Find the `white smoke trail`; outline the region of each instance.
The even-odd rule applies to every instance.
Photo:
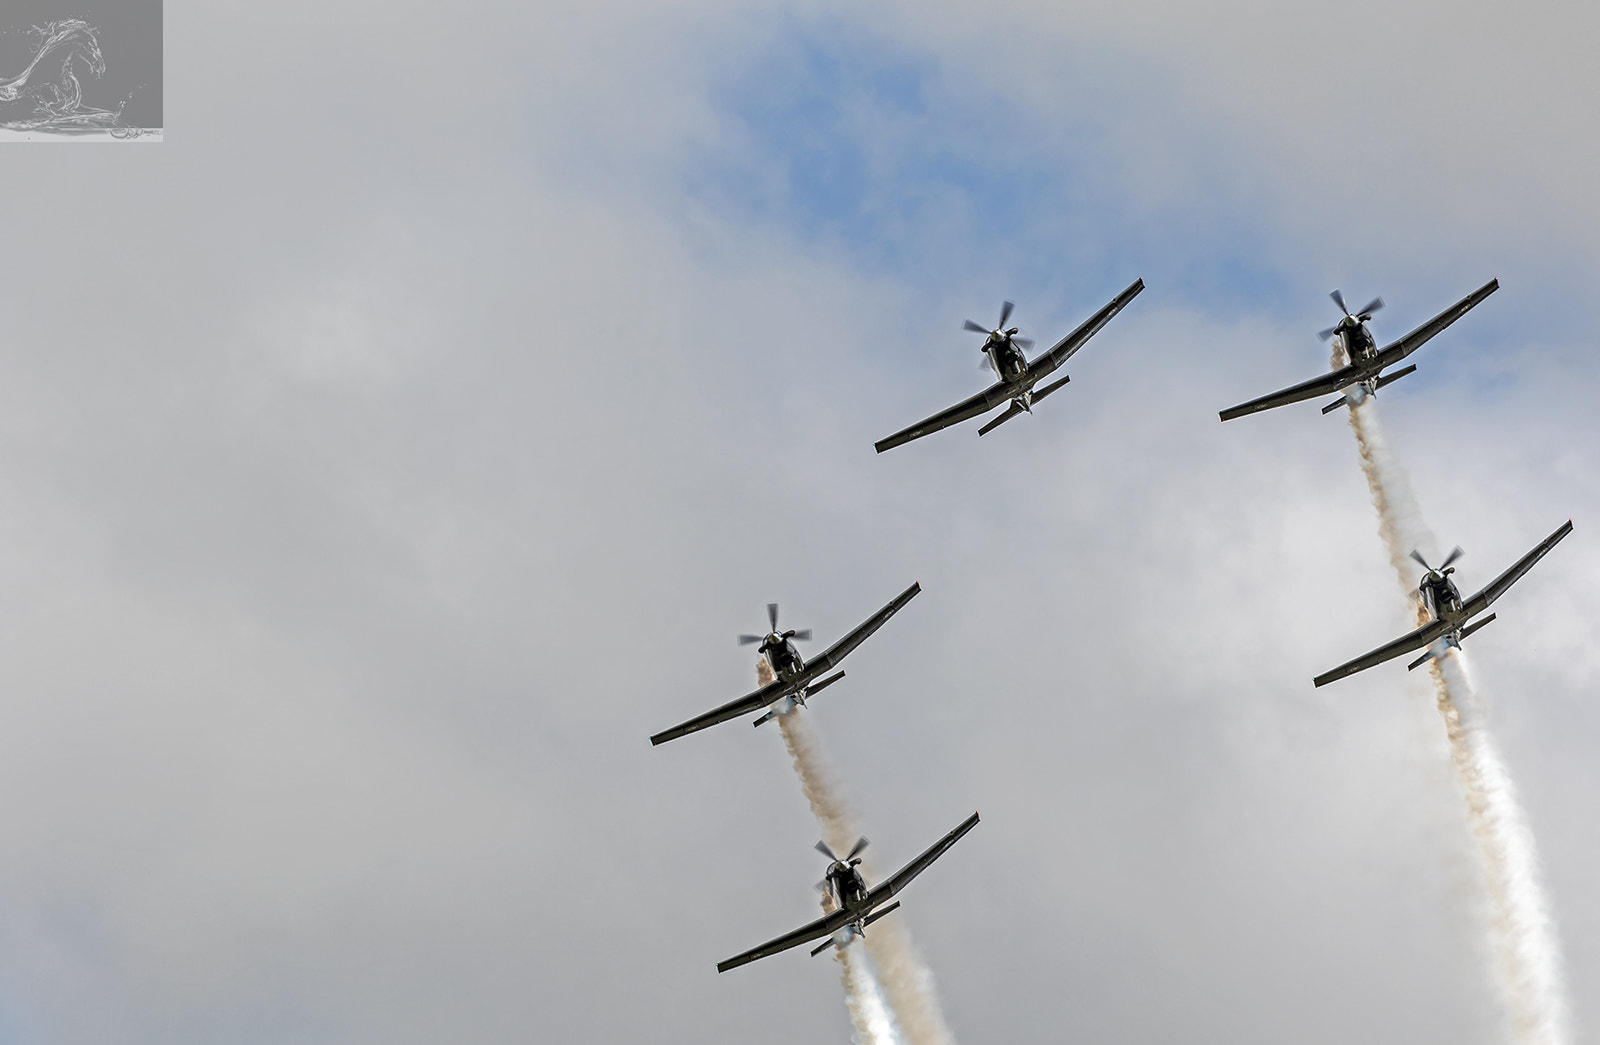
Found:
[[[902,1032],[912,1045],[954,1045],[954,1037],[945,1021],[937,999],[932,973],[915,947],[905,923],[897,912],[873,925],[864,942],[877,968]]]
[[[1432,548],[1435,543],[1432,533],[1424,521],[1407,473],[1390,452],[1378,416],[1375,402],[1370,398],[1358,406],[1348,408],[1349,422],[1355,435],[1371,497],[1379,518],[1380,533],[1391,563],[1408,598],[1414,587],[1415,562],[1408,557],[1411,549]],[[1420,600],[1413,599],[1418,615],[1415,622],[1420,625],[1428,618]]]
[[[1467,804],[1469,825],[1478,844],[1489,899],[1491,936],[1514,1041],[1521,1045],[1562,1045],[1567,1039],[1567,1009],[1560,951],[1544,892],[1534,840],[1504,764],[1475,700],[1461,650],[1452,650],[1441,661],[1430,662],[1438,708],[1445,723],[1453,763]],[[1407,475],[1390,453],[1379,423],[1375,403],[1370,399],[1348,410],[1385,545],[1403,592],[1411,597],[1415,568],[1409,556],[1410,549],[1435,545],[1420,512]],[[1417,625],[1429,618],[1419,600],[1412,599]],[[1334,366],[1342,365],[1342,351],[1336,347]]]
[[[1560,949],[1543,890],[1536,847],[1507,770],[1478,706],[1462,651],[1453,649],[1439,662],[1430,663],[1439,709],[1447,728],[1453,762],[1468,804],[1469,822],[1482,854],[1489,893],[1491,930],[1510,1013],[1514,1041],[1526,1045],[1559,1045],[1567,1040],[1567,1011]]]
[[[860,971],[862,982],[872,982],[880,989],[893,1025],[910,1045],[954,1045],[954,1038],[943,1017],[934,988],[933,976],[917,952],[899,912],[874,924],[865,939],[866,949],[880,977],[873,982],[866,962],[852,954],[849,968]],[[861,833],[837,779],[822,756],[820,745],[804,714],[791,712],[776,719],[804,794],[823,832],[824,839],[835,852],[847,852]],[[764,685],[773,676],[763,660],[758,663],[758,677]],[[857,997],[857,1004],[870,1005],[869,1001]]]
[[[898,1041],[893,1022],[866,958],[855,948],[847,948],[843,951],[835,950],[834,958],[840,965],[847,1006],[855,1032],[852,1039],[855,1045],[895,1045]]]

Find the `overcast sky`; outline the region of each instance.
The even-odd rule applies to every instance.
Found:
[[[752,689],[755,662],[733,637],[761,628],[766,601],[827,643],[917,579],[925,592],[850,658],[847,676],[807,710],[854,797],[880,867],[896,867],[976,808],[984,822],[906,892],[901,912],[937,976],[948,1021],[963,1042],[1502,1042],[1478,869],[1428,689],[1397,662],[1319,690],[1311,676],[1398,635],[1405,623],[1347,423],[1307,404],[1219,425],[1216,411],[1323,371],[1331,289],[1388,301],[1373,330],[1388,342],[1496,275],[1503,289],[1416,355],[1417,373],[1380,394],[1381,415],[1440,544],[1467,548],[1457,579],[1473,591],[1570,516],[1577,531],[1504,598],[1469,653],[1541,849],[1568,962],[1579,1042],[1600,1028],[1600,719],[1592,629],[1600,614],[1600,456],[1594,294],[1600,268],[1597,13],[1574,5],[1155,3],[286,3],[169,8],[164,144],[5,150],[0,364],[0,1041],[28,1042],[843,1041],[850,1034],[835,968],[794,951],[719,977],[713,965],[813,916],[816,831],[774,731],[733,723],[652,750],[648,735]],[[1024,335],[1055,341],[1138,276],[1148,289],[1070,362],[1071,386],[980,442],[972,423],[877,456],[872,442],[983,387],[976,334],[1010,297]]]

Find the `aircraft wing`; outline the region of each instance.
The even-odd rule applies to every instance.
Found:
[[[767,706],[797,689],[797,680],[786,681],[779,679],[746,696],[739,698],[711,711],[650,737],[652,745],[658,745]]]
[[[1002,381],[956,405],[875,443],[875,450],[879,453],[938,431],[984,413],[1005,402],[1020,393],[1016,387],[1006,382]]]
[[[1361,369],[1353,365],[1348,365],[1340,369],[1220,412],[1220,419],[1224,421],[1309,399],[1316,398],[1339,391],[1360,379]]]
[[[1377,359],[1379,367],[1386,367],[1404,358],[1450,325],[1500,287],[1497,279],[1493,279],[1483,286],[1403,337],[1380,350]]]
[[[1046,352],[1037,357],[1028,365],[1028,376],[1036,380],[1044,377],[1062,365],[1093,336],[1145,288],[1141,277],[1128,287],[1109,303]]]
[[[911,586],[862,624],[826,649],[815,658],[807,662],[803,678],[807,681],[831,670],[850,653],[920,592],[920,582],[914,582]]]
[[[1483,589],[1465,602],[1463,608],[1466,615],[1470,617],[1483,611],[1507,590],[1541,558],[1573,529],[1570,519]]]
[[[828,936],[857,919],[860,915],[859,910],[839,909],[802,927],[734,957],[718,963],[717,968],[720,973],[808,942]]]
[[[979,822],[979,814],[976,812],[892,876],[868,891],[869,906],[875,907],[886,901],[901,890]]]
[[[1450,630],[1450,625],[1446,621],[1434,620],[1399,639],[1316,677],[1313,685],[1319,687],[1347,676],[1377,665],[1404,654],[1430,645]]]

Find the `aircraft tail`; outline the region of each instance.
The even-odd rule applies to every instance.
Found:
[[[1480,621],[1476,622],[1463,630],[1460,635],[1460,639],[1463,640],[1492,621],[1496,618],[1496,614],[1491,613]]]
[[[833,683],[845,677],[845,671],[840,671],[835,674],[809,687],[804,695],[807,699]],[[752,722],[752,726],[758,726],[777,717],[781,713],[776,707]],[[800,704],[804,701],[795,701]]]
[[[1019,406],[1017,402],[1013,399],[1007,410],[980,428],[978,433],[980,437],[1007,421],[1024,412],[1023,408]]]
[[[835,674],[826,678],[819,682],[808,687],[806,694],[807,698],[813,696],[828,686],[844,677],[846,672],[840,671]]]
[[[1418,367],[1414,364],[1387,375],[1380,377],[1375,384],[1375,389],[1380,389],[1393,382],[1415,371]]]
[[[1062,378],[1048,385],[1033,394],[1032,400],[1035,405],[1044,399],[1048,395],[1062,387],[1070,381],[1070,377],[1064,375]]]
[[[862,923],[864,927],[889,914],[900,906],[900,901],[897,901],[887,906],[882,908],[868,916]]]

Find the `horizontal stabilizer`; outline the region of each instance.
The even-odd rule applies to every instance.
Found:
[[[863,926],[870,925],[877,920],[892,912],[900,906],[900,900],[888,905],[870,915],[862,922]]]
[[[1054,391],[1067,384],[1070,380],[1069,376],[1064,376],[1057,381],[1051,383],[1034,393],[1032,400],[1033,404],[1037,404]]]
[[[1422,656],[1408,665],[1408,671],[1413,670],[1435,657],[1435,653],[1431,649]]]
[[[1325,415],[1333,411],[1342,406],[1347,406],[1349,402],[1348,396],[1343,396],[1331,402],[1322,408],[1321,412]]]
[[[1375,384],[1375,389],[1379,389],[1415,371],[1418,367],[1414,364],[1387,375],[1380,377]]]
[[[835,674],[819,682],[807,687],[807,697],[808,699],[833,683],[845,677],[845,671],[840,671]]]
[[[831,937],[810,952],[810,956],[814,957],[830,947],[835,945],[834,941]]]
[[[754,721],[751,725],[758,727],[777,716],[777,710],[770,710]]]
[[[1491,613],[1486,617],[1481,620],[1474,623],[1462,631],[1459,638],[1463,640],[1492,621],[1496,618],[1496,614]]]
[[[1024,412],[1022,407],[1013,399],[1007,410],[981,427],[978,433],[980,437],[1007,421]]]

